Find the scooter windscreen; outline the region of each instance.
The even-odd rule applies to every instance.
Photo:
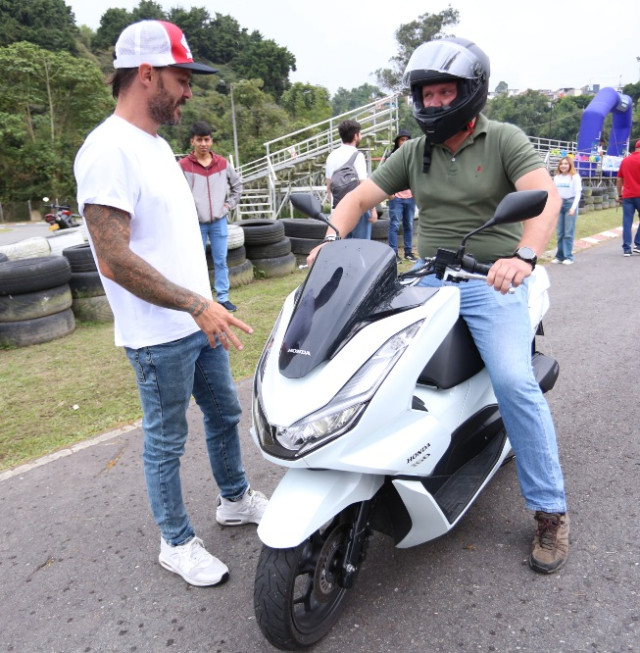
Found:
[[[329,243],[322,248],[299,294],[291,320],[285,334],[279,356],[279,370],[286,378],[302,378],[323,362],[330,359],[355,333],[368,324],[396,312],[408,309],[423,303],[433,293],[433,289],[402,287],[397,280],[397,269],[394,251],[385,244],[369,240],[349,239]]]

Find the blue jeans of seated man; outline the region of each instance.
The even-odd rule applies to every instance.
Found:
[[[573,247],[575,235],[575,227],[578,214],[577,208],[573,216],[568,213],[574,201],[572,197],[571,199],[563,199],[556,227],[557,235],[557,247],[556,258],[561,261],[568,260],[573,261]]]
[[[527,303],[528,297],[527,282],[517,288],[514,294],[501,295],[483,281],[445,282],[430,276],[424,278],[418,285],[434,287],[452,285],[460,289],[461,313],[468,326],[489,373],[500,410],[514,452],[521,489],[527,508],[552,513],[566,511],[566,506],[563,477],[560,465],[555,431],[549,407],[535,379],[531,363],[531,329]]]
[[[203,244],[206,250],[207,240],[211,242],[211,254],[214,266],[215,277],[214,286],[218,302],[226,302],[229,298],[229,273],[227,263],[227,250],[228,230],[227,215],[221,218],[208,223],[200,223],[200,228]]]
[[[212,349],[203,331],[199,331],[182,339],[136,350],[124,348],[135,373],[143,412],[144,449],[143,460],[148,497],[154,519],[165,541],[174,546],[184,543],[195,534],[184,505],[180,477],[180,459],[184,452],[188,429],[186,413],[192,393],[203,414],[206,445],[213,475],[223,497],[230,499],[241,498],[249,486],[242,463],[238,431],[241,409],[229,367],[228,354],[221,346]]]
[[[413,223],[415,211],[415,202],[414,198],[400,199],[402,198],[394,198],[388,203],[389,217],[388,244],[394,251],[398,255],[398,232],[401,223],[403,227],[403,242],[405,255],[412,253],[413,227]]]
[[[371,239],[372,227],[372,223],[368,220],[370,220],[371,215],[370,211],[366,211],[360,218],[356,226],[346,237],[348,239],[352,238],[367,239]]]
[[[632,229],[634,214],[637,211],[640,218],[640,197],[635,198],[625,198],[622,200],[623,216],[623,244],[622,242],[623,251],[630,253],[632,246]],[[640,225],[636,231],[633,241],[633,246],[640,248]]]

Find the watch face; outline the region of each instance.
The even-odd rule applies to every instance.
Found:
[[[522,259],[529,260],[533,260],[537,258],[534,250],[528,247],[522,247],[517,250],[518,257]]]

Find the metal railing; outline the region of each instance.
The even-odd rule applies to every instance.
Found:
[[[337,127],[343,120],[350,119],[359,121],[363,139],[372,139],[376,142],[390,143],[398,127],[398,95],[391,95],[326,120],[295,131],[265,143],[267,155],[243,165],[238,169],[246,190],[236,212],[236,218],[251,217],[258,215],[277,218],[284,209],[289,193],[302,187],[319,189],[324,183],[324,163],[329,153],[342,142]],[[268,203],[256,208],[255,195],[268,197]],[[371,167],[370,157],[367,157],[367,166]]]

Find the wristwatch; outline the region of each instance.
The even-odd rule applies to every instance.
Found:
[[[532,265],[532,270],[535,269],[536,264],[538,259],[536,253],[532,248],[524,246],[519,248],[514,252],[513,257],[517,258],[528,263]]]

